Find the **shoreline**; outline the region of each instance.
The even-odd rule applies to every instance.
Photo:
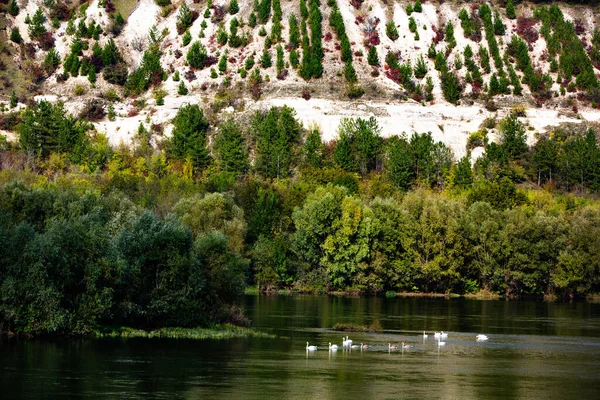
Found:
[[[70,333],[50,335],[37,335],[33,336],[18,334],[11,332],[3,332],[0,335],[6,338],[27,339],[51,339],[55,338],[62,339],[66,338],[71,339],[75,338],[88,339],[170,339],[197,340],[223,340],[247,338],[274,338],[277,336],[247,328],[230,324],[224,324],[207,327],[186,328],[180,327],[167,327],[151,329],[146,330],[123,326],[107,326],[98,328],[86,333]]]
[[[563,298],[554,294],[549,295],[533,296],[512,297],[486,291],[482,291],[475,293],[468,293],[464,294],[452,293],[418,292],[384,292],[377,294],[363,294],[357,291],[350,290],[321,292],[298,290],[282,289],[267,291],[259,291],[256,286],[245,288],[244,295],[261,295],[266,296],[283,295],[287,296],[298,295],[322,295],[344,297],[367,298],[376,297],[393,298],[397,297],[402,298],[436,298],[451,299],[462,298],[472,300],[494,300],[517,301],[561,302],[583,301],[594,303],[600,302],[600,294],[589,295],[572,298]]]

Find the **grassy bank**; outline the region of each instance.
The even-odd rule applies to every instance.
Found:
[[[223,325],[216,325],[209,328],[163,328],[152,330],[143,330],[126,327],[109,327],[93,331],[92,336],[98,338],[158,338],[203,340],[207,339],[218,340],[242,338],[274,338],[274,335],[256,331],[252,329],[240,327],[228,324]]]

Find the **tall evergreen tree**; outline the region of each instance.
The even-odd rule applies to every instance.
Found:
[[[215,144],[214,148],[216,156],[216,160],[219,168],[225,171],[242,174],[248,171],[249,165],[247,147],[241,130],[234,121],[230,120],[220,125],[218,134],[215,139]]]
[[[172,136],[167,147],[167,152],[170,157],[177,160],[184,161],[189,157],[195,169],[201,170],[209,164],[210,160],[209,152],[206,143],[206,134],[209,128],[209,123],[204,116],[203,112],[198,105],[190,105],[188,104],[180,108],[173,121],[173,129]]]

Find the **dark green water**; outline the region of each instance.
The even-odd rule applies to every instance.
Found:
[[[494,398],[547,399],[600,399],[600,304],[580,303],[571,304],[433,299],[367,299],[318,296],[270,297],[246,297],[246,311],[255,328],[280,335],[279,339],[256,339],[221,341],[157,340],[3,341],[0,345],[0,398],[64,398],[68,397],[202,399],[208,398],[245,399],[378,399],[397,398],[490,399]],[[367,324],[377,320],[385,328],[382,333],[349,334],[354,343],[365,342],[373,347],[368,350],[327,352],[329,341],[341,345],[341,333],[328,330],[336,322]],[[438,347],[432,333],[437,330],[449,332],[445,347]],[[388,352],[388,342],[412,344],[412,349]],[[319,346],[320,350],[309,354],[305,351],[306,341]],[[489,341],[477,343],[474,338],[477,333],[489,334]],[[422,336],[424,328],[430,335],[426,341]]]

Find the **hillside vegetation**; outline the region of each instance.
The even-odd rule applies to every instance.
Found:
[[[6,81],[0,126],[0,330],[32,335],[51,333],[91,333],[106,325],[148,329],[207,326],[217,323],[247,324],[237,304],[246,284],[257,285],[261,291],[353,292],[374,295],[386,292],[493,293],[507,298],[546,297],[572,298],[597,294],[600,289],[600,152],[597,117],[600,32],[595,27],[594,6],[518,3],[403,3],[371,1],[283,1],[170,3],[141,0],[137,7],[108,0],[75,5],[56,1],[7,3],[6,29],[18,28],[20,39],[4,44]],[[9,70],[19,64],[25,73]],[[539,119],[551,126],[541,130]]]

